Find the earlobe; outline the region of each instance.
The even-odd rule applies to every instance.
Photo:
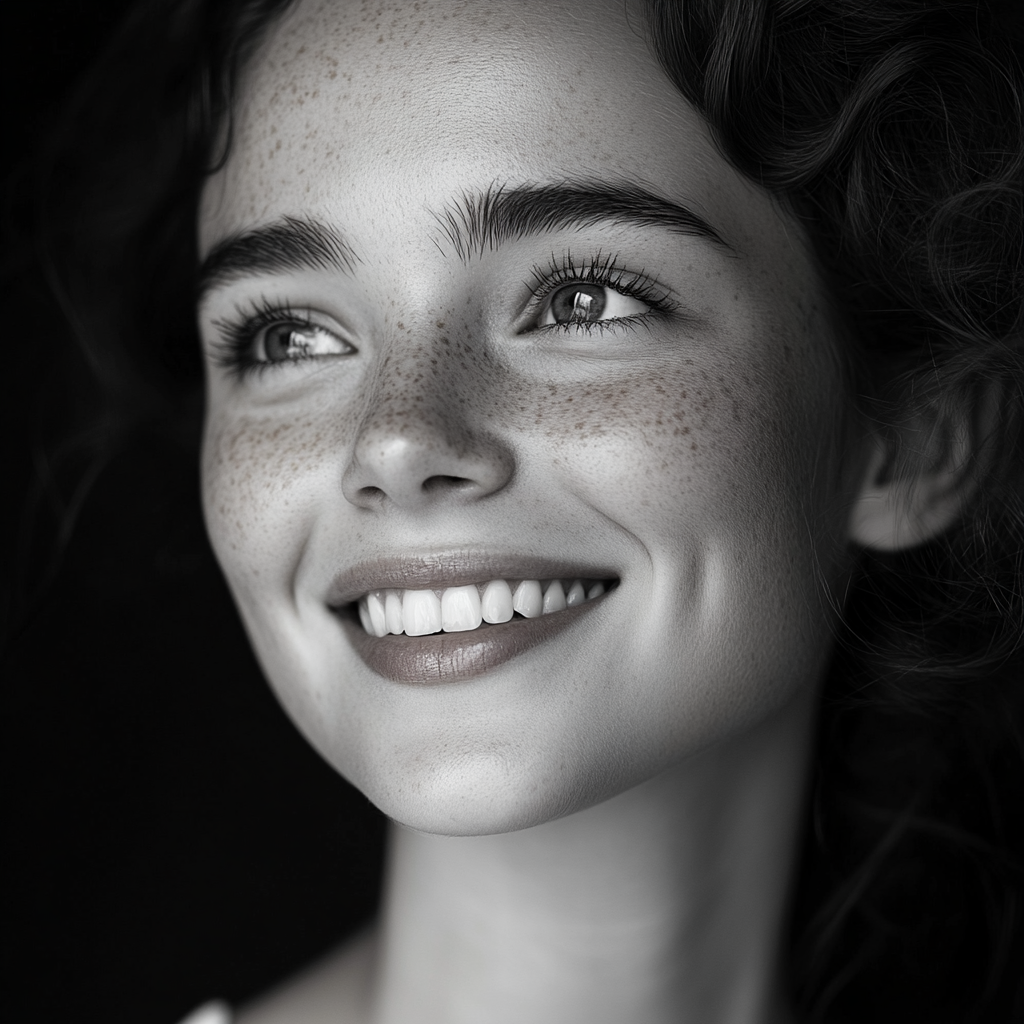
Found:
[[[860,489],[849,518],[849,539],[864,547],[878,551],[895,551],[910,548],[934,539],[957,521],[977,487],[972,433],[966,417],[957,423],[947,418],[932,423],[927,431],[916,429],[908,431],[902,442],[884,440],[879,433],[873,434]]]

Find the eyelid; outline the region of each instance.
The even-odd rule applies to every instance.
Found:
[[[300,363],[326,357],[312,356],[276,361],[254,358],[253,351],[259,335],[275,326],[290,323],[307,329],[323,331],[333,335],[350,350],[337,355],[355,353],[357,349],[345,330],[330,316],[311,308],[293,306],[287,302],[276,302],[262,296],[247,306],[236,305],[233,317],[213,319],[212,324],[218,335],[210,344],[214,362],[237,379],[265,372],[270,368]]]
[[[672,297],[672,290],[654,279],[645,270],[635,271],[629,270],[612,254],[599,253],[576,263],[570,250],[559,258],[554,252],[547,267],[535,266],[531,271],[531,279],[523,284],[532,296],[522,317],[529,324],[522,333],[550,330],[561,331],[603,325],[602,329],[639,322],[640,317],[616,318],[576,325],[558,324],[540,325],[536,323],[558,288],[566,284],[585,283],[608,288],[641,301],[652,308],[642,317],[675,312],[679,306]]]

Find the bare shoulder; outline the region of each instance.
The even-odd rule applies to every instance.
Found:
[[[241,1009],[236,1015],[234,1024],[366,1024],[368,1017],[368,1000],[376,933],[375,929],[366,929],[275,989]]]

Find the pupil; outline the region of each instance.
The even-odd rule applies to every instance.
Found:
[[[556,292],[552,300],[552,315],[557,323],[590,322],[599,319],[605,307],[604,293],[605,289],[601,286],[580,283],[567,285]]]
[[[268,361],[284,361],[295,356],[295,350],[303,347],[303,337],[293,326],[285,324],[279,324],[268,329],[265,336],[265,353]]]

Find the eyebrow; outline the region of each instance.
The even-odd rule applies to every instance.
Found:
[[[360,261],[351,246],[338,231],[329,225],[311,218],[285,216],[269,224],[231,235],[219,242],[203,260],[198,272],[197,295],[200,300],[211,290],[249,276],[299,270],[333,269],[352,274]]]
[[[618,183],[569,179],[554,183],[510,186],[495,183],[482,192],[465,192],[435,216],[441,231],[463,263],[509,241],[560,229],[588,227],[603,223],[662,228],[679,234],[706,238],[732,255],[736,252],[705,219],[686,207],[666,199],[633,182]],[[233,234],[219,242],[203,260],[197,275],[197,296],[200,301],[210,291],[246,277],[300,270],[334,269],[351,275],[361,261],[339,230],[314,218],[285,216],[269,224]]]
[[[454,203],[435,215],[445,236],[463,262],[503,244],[531,235],[568,228],[586,228],[603,222],[640,227],[658,227],[680,234],[706,238],[730,253],[736,252],[705,219],[686,207],[668,200],[633,182],[609,182],[584,179],[567,179],[549,184],[527,184],[511,187],[495,184],[483,192],[466,192]]]

